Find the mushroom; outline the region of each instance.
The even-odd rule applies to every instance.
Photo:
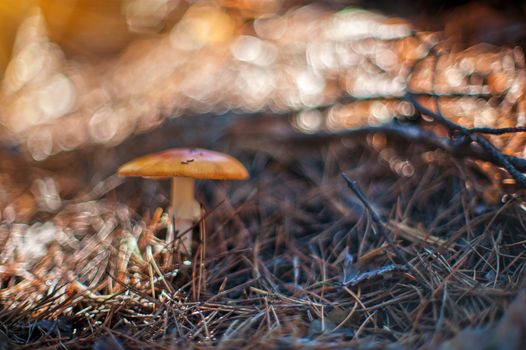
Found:
[[[201,217],[201,208],[194,196],[194,185],[195,179],[203,179],[242,180],[248,178],[248,171],[238,160],[228,155],[204,149],[175,148],[137,158],[121,166],[118,170],[118,176],[136,176],[152,178],[172,178],[171,206],[174,219],[174,230],[180,234],[185,233],[182,239],[182,248],[187,254],[191,255],[192,234],[191,229]]]

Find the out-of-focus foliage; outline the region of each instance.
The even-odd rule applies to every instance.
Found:
[[[351,7],[335,12],[318,5],[287,8],[282,1],[228,0],[187,2],[174,0],[126,0],[118,1],[86,0],[71,2],[55,0],[27,1],[6,13],[12,20],[12,36],[19,23],[15,42],[0,93],[0,121],[12,137],[11,142],[21,143],[37,161],[53,154],[91,144],[115,145],[130,135],[158,126],[166,117],[176,117],[186,113],[221,113],[228,110],[248,112],[269,111],[298,111],[295,120],[297,128],[305,132],[340,129],[384,122],[395,116],[408,116],[414,112],[411,105],[401,99],[407,88],[419,93],[444,95],[440,102],[446,116],[465,126],[505,127],[524,124],[526,117],[524,59],[522,51],[482,45],[455,52],[438,33],[414,33],[408,22]],[[524,156],[523,138],[509,137],[494,140],[499,147],[509,153]],[[440,57],[428,54],[432,46],[439,48]]]
[[[27,0],[12,1],[8,0],[0,3],[0,72],[3,72],[9,61],[11,56],[11,51],[18,28],[21,22],[27,14],[33,1]]]

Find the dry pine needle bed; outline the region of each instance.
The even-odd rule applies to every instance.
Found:
[[[251,179],[243,182],[201,182],[197,188],[198,199],[206,204],[207,216],[199,227],[206,236],[206,249],[199,249],[191,266],[185,266],[174,251],[174,242],[167,241],[168,183],[144,180],[122,180],[112,175],[92,187],[81,177],[34,168],[20,172],[20,178],[7,179],[13,192],[4,195],[11,200],[4,209],[0,228],[3,310],[1,314],[4,340],[30,348],[186,348],[310,348],[407,349],[421,346],[460,349],[490,344],[497,347],[517,345],[523,335],[525,302],[520,292],[524,267],[525,213],[520,201],[513,196],[492,194],[489,182],[474,164],[422,146],[390,141],[378,153],[365,139],[351,144],[343,139],[310,148],[279,146],[271,152],[252,152],[249,147],[231,151],[250,169]],[[380,235],[378,225],[339,174],[343,172],[355,179],[384,221],[395,248]],[[16,155],[2,154],[11,171],[17,171]]]

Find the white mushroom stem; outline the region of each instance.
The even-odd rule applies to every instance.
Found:
[[[192,244],[192,228],[199,219],[201,215],[201,211],[199,203],[195,200],[194,193],[194,185],[195,181],[193,178],[185,177],[172,177],[172,196],[171,200],[174,219],[174,230],[176,235],[182,239],[181,251],[189,255],[192,254],[191,248]]]

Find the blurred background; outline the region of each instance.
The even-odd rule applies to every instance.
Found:
[[[508,126],[524,123],[526,106],[521,102],[524,89],[524,60],[521,46],[525,40],[524,7],[522,2],[490,1],[402,1],[395,4],[385,1],[208,0],[198,1],[164,0],[5,0],[0,3],[0,139],[3,144],[18,145],[38,162],[58,153],[89,145],[115,146],[128,137],[157,127],[167,118],[211,113],[218,114],[292,113],[294,128],[308,133],[382,123],[396,116],[411,116],[414,112],[409,104],[400,99],[408,86],[415,92],[444,94],[443,112],[463,124],[471,126]],[[514,154],[522,145],[521,141],[504,139],[496,142]],[[442,46],[440,62],[428,55],[433,45]]]

